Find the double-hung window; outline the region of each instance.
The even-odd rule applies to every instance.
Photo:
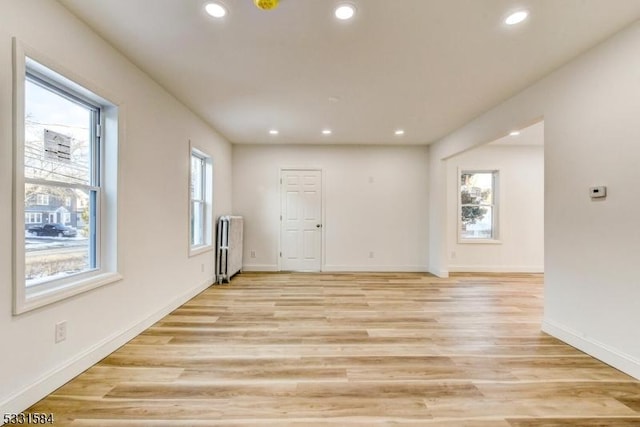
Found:
[[[117,108],[85,88],[24,55],[21,67],[16,67],[16,73],[23,78],[17,83],[16,116],[19,121],[15,135],[15,158],[16,194],[20,204],[16,205],[15,244],[16,264],[14,310],[16,314],[41,306],[118,279],[115,269],[115,196],[114,164],[105,165],[105,152],[113,156],[115,148],[105,150],[103,130],[106,110],[114,123],[117,122]],[[105,176],[111,174],[110,197],[105,197]],[[117,146],[117,136],[111,135],[111,145]],[[112,171],[105,174],[105,167]]]
[[[190,159],[190,253],[192,255],[211,248],[211,228],[212,224],[211,217],[211,157],[192,147]]]
[[[459,176],[459,241],[464,242],[498,241],[498,214],[497,203],[498,171],[479,171],[461,170]]]

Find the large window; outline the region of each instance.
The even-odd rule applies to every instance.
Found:
[[[459,191],[459,237],[461,241],[496,241],[498,237],[497,218],[498,220],[497,197],[498,171],[468,171],[464,170],[460,172]]]
[[[15,133],[16,164],[16,195],[25,202],[16,207],[16,223],[16,264],[14,313],[20,313],[117,279],[115,272],[115,235],[102,239],[105,232],[114,231],[115,217],[115,180],[109,187],[110,197],[105,196],[104,176],[113,176],[115,164],[105,164],[105,153],[114,154],[114,147],[105,150],[103,130],[106,115],[117,123],[117,109],[92,92],[26,56],[17,56],[16,72],[23,80],[16,79],[16,118],[20,121]],[[117,146],[117,135],[110,135],[111,145]]]
[[[24,151],[25,211],[34,208],[32,201],[35,193],[37,205],[46,205],[51,212],[48,219],[53,221],[54,227],[39,226],[25,227],[25,286],[30,287],[48,283],[57,279],[96,269],[98,265],[97,254],[97,204],[101,197],[99,174],[100,155],[98,126],[100,122],[101,106],[88,100],[69,88],[51,81],[28,66],[25,84],[25,132]],[[86,209],[73,212],[74,222],[65,206],[65,198],[85,199]]]
[[[197,149],[191,149],[190,166],[190,253],[194,254],[211,248],[211,158]]]

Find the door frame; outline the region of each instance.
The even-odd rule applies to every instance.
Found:
[[[321,241],[320,255],[321,259],[320,266],[320,272],[325,271],[325,264],[326,260],[325,251],[326,244],[325,243],[326,212],[325,179],[325,174],[322,167],[309,167],[284,166],[279,167],[278,174],[279,205],[278,206],[279,214],[277,218],[278,222],[278,246],[276,254],[277,254],[277,271],[282,271],[282,258],[280,254],[282,251],[282,222],[281,218],[283,214],[282,209],[282,190],[283,186],[282,177],[284,172],[289,171],[311,171],[320,172],[321,198],[321,213],[320,211],[322,228],[320,230],[321,236],[320,243]]]

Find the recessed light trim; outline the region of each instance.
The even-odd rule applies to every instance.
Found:
[[[515,25],[524,21],[528,18],[529,14],[529,11],[525,10],[521,10],[510,14],[505,20],[505,24],[510,25]]]
[[[334,12],[337,19],[342,20],[349,20],[353,18],[356,12],[356,9],[354,5],[349,3],[342,3],[337,6]]]
[[[330,135],[332,134],[332,130],[328,129],[323,129],[322,132],[323,135]]]
[[[516,136],[520,135],[520,131],[515,130],[513,131],[512,131],[508,134],[511,136]]]
[[[270,131],[269,129],[269,134],[274,135],[278,135],[279,133],[280,132],[276,129],[271,129]]]
[[[227,15],[227,10],[225,6],[221,3],[217,2],[212,2],[205,5],[205,11],[211,16],[215,18],[221,18]]]
[[[405,131],[402,129],[399,129],[395,130],[394,134],[400,136],[405,134]]]

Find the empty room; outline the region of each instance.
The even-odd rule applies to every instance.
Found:
[[[623,0],[0,0],[0,338],[0,415],[4,425],[141,426],[364,426],[387,425],[465,427],[640,426],[640,308],[638,194],[640,147],[640,1]]]

